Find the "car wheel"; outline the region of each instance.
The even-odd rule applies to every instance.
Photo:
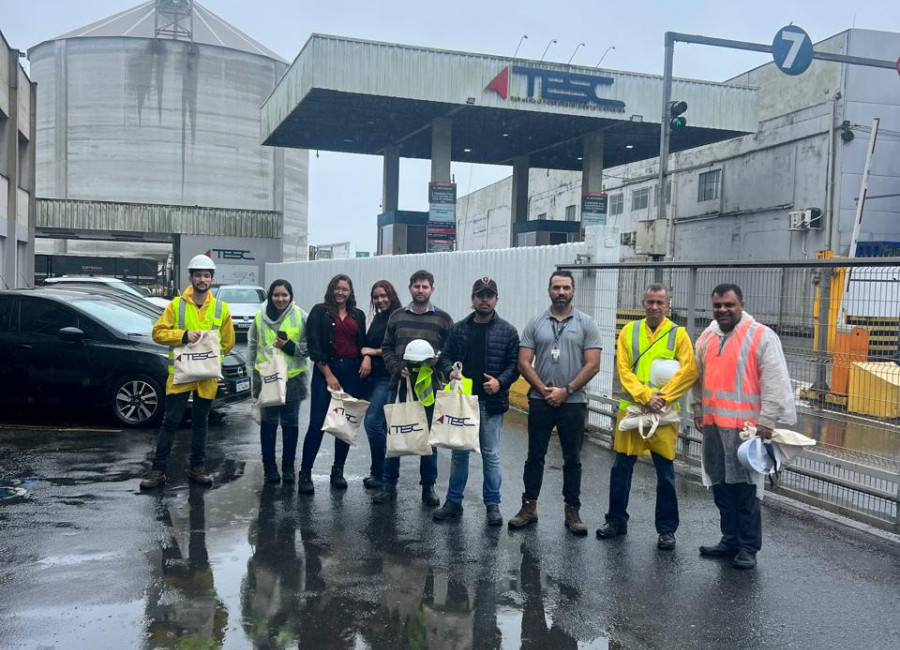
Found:
[[[121,424],[130,427],[147,427],[157,425],[161,419],[164,411],[164,393],[159,383],[148,375],[133,375],[121,377],[113,383],[110,398],[110,406],[113,417]]]

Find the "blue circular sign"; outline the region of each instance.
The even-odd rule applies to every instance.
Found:
[[[772,53],[775,64],[781,71],[789,75],[799,75],[806,71],[812,62],[814,53],[812,41],[807,33],[801,27],[790,25],[781,29],[777,32],[772,44]]]

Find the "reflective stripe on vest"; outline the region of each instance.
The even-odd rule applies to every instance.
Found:
[[[626,338],[626,343],[631,352],[629,365],[641,383],[646,386],[650,386],[650,373],[652,362],[658,359],[670,360],[675,358],[676,344],[679,327],[673,324],[667,332],[667,338],[665,346],[657,344],[658,339],[654,340],[654,344],[650,344],[645,327],[645,319],[626,324],[623,330],[623,334]],[[622,398],[619,402],[619,409],[625,410],[630,406],[634,406],[635,402]],[[676,402],[673,407],[680,411],[680,405]],[[638,336],[634,336],[634,329],[638,329]],[[636,369],[634,361],[638,360]]]
[[[264,321],[261,310],[254,318],[259,339],[254,367],[258,370],[259,364],[266,361],[265,348],[273,348],[278,333]],[[303,332],[303,321],[299,307],[293,306],[287,322],[287,326],[283,325],[286,321],[282,321],[282,330],[288,334],[288,339],[298,345]],[[306,357],[284,355],[288,371],[288,377],[292,378],[299,375],[307,370],[308,366]]]
[[[703,386],[702,399],[704,424],[714,424],[723,428],[741,429],[745,422],[756,423],[761,407],[761,393],[757,354],[766,327],[752,319],[738,325],[730,337],[724,339],[707,329],[698,342],[698,356],[703,360]]]
[[[175,314],[176,328],[180,330],[198,331],[203,330],[219,330],[228,308],[224,302],[211,298],[211,302],[206,311],[205,319],[201,320],[199,316],[200,310],[193,301],[189,302],[195,309],[183,308],[184,300],[179,295],[172,300],[172,306]],[[168,371],[169,375],[174,375],[174,348],[169,347],[168,356]],[[224,361],[224,354],[220,354],[220,363]]]

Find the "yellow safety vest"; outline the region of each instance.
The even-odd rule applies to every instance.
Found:
[[[205,318],[201,321],[200,310],[192,300],[184,301],[180,295],[172,300],[172,305],[175,316],[176,328],[182,330],[198,331],[203,330],[218,330],[228,312],[227,304],[212,297],[206,311]],[[174,348],[170,347],[168,354],[168,373],[174,376]],[[220,363],[224,362],[224,354],[220,354]],[[186,309],[184,306],[186,301],[188,305]]]
[[[625,325],[622,332],[627,346],[630,351],[629,365],[640,382],[646,386],[650,386],[650,376],[652,362],[657,359],[668,360],[675,359],[676,353],[676,343],[679,327],[674,324],[670,325],[670,329],[660,334],[651,345],[648,339],[645,326],[645,319],[638,321],[633,321]],[[636,403],[622,398],[619,403],[619,410],[625,410]],[[680,410],[680,406],[677,402],[673,405],[676,410]],[[637,327],[639,331],[639,336],[635,337],[634,332]]]
[[[267,360],[265,354],[265,348],[273,348],[277,335],[276,331],[265,322],[260,311],[255,318],[255,322],[259,343],[254,367],[259,371],[259,365]],[[289,317],[282,321],[281,330],[288,334],[288,339],[298,345],[303,331],[303,320],[299,307],[293,306]],[[296,377],[308,369],[307,357],[284,355],[287,365],[289,378]]]

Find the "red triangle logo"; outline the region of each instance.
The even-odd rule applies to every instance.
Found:
[[[509,78],[509,68],[507,65],[485,88],[485,90],[491,90],[499,94],[501,98],[505,100],[508,98]]]
[[[182,355],[180,354],[174,359],[177,361],[181,361],[182,357]]]

